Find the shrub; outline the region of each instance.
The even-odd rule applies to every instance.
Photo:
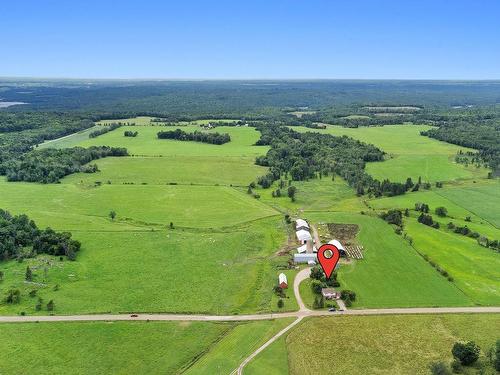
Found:
[[[436,362],[431,364],[430,368],[433,375],[447,375],[451,374],[450,370],[448,368],[445,363],[441,362]]]
[[[462,367],[461,363],[457,360],[456,359],[451,362],[451,366],[452,372],[457,374],[462,372]]]
[[[280,308],[280,309],[284,307],[284,303],[283,299],[280,298],[277,303],[278,308]]]
[[[441,217],[446,217],[448,212],[446,208],[442,206],[438,207],[435,210],[436,215],[440,216]]]
[[[455,343],[452,349],[452,353],[455,358],[460,361],[461,364],[467,366],[472,364],[476,362],[479,357],[480,349],[474,342],[470,341],[466,343],[459,342]]]

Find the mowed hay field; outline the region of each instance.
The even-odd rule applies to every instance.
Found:
[[[44,256],[19,263],[12,261],[5,263],[5,279],[0,285],[0,294],[4,295],[9,288],[19,288],[22,292],[21,304],[15,305],[0,304],[0,312],[7,314],[24,312],[30,314],[47,314],[45,310],[35,312],[36,297],[28,297],[33,289],[45,302],[54,299],[57,314],[77,313],[142,311],[153,312],[184,312],[222,314],[249,312],[268,312],[277,309],[272,290],[277,275],[276,264],[283,261],[273,256],[286,240],[283,217],[278,211],[231,185],[235,183],[249,183],[266,169],[253,166],[254,156],[243,156],[250,149],[249,155],[265,152],[266,148],[252,146],[259,134],[252,128],[230,128],[234,141],[222,146],[156,139],[156,132],[170,128],[158,126],[137,126],[140,136],[132,139],[124,137],[122,128],[93,139],[80,140],[79,145],[98,144],[129,147],[125,143],[132,140],[138,152],[150,153],[147,157],[102,158],[102,173],[69,176],[59,184],[11,183],[0,180],[0,207],[16,214],[25,213],[42,228],[49,226],[58,231],[70,231],[83,245],[75,263]],[[34,283],[24,283],[24,274],[27,264],[34,270]],[[285,305],[285,310],[297,309],[292,297]],[[110,210],[118,214],[114,220],[109,217]],[[170,184],[182,178],[183,185]],[[158,150],[165,157],[153,157]],[[94,183],[102,179],[102,184]]]
[[[303,132],[312,131],[330,134],[337,136],[345,135],[376,146],[388,154],[390,158],[382,162],[367,163],[366,171],[375,178],[382,180],[386,178],[396,182],[403,182],[410,176],[415,182],[420,175],[423,181],[433,182],[438,181],[447,181],[463,179],[484,177],[488,174],[486,169],[473,166],[466,167],[454,162],[454,157],[459,150],[467,151],[472,150],[436,140],[420,135],[420,131],[431,129],[425,125],[390,125],[379,127],[346,128],[338,126],[328,125],[326,129],[311,129],[303,127],[293,127],[294,130]]]
[[[306,212],[307,218],[314,223],[332,223],[357,224],[360,228],[357,238],[358,242],[364,247],[364,259],[354,261],[350,264],[342,264],[338,269],[338,279],[341,284],[341,289],[349,289],[355,291],[357,295],[357,301],[353,304],[354,308],[396,307],[443,306],[467,306],[472,304],[471,299],[458,289],[456,285],[448,281],[425,262],[423,258],[405,241],[399,236],[395,234],[392,227],[379,218],[365,215],[341,212],[324,213],[314,212]]]
[[[482,351],[479,363],[486,366],[488,361],[485,357],[485,353],[494,346],[500,331],[500,315],[496,314],[468,315],[458,315],[354,316],[346,316],[334,318],[312,318],[305,321],[289,333],[286,339],[286,347],[288,351],[289,374],[430,374],[429,366],[432,362],[439,361],[452,362],[451,348],[456,341],[473,340],[481,347]],[[488,374],[494,374],[490,366]],[[479,373],[476,371],[464,373]]]
[[[1,324],[0,329],[0,365],[2,373],[17,374],[94,374],[98,373],[127,374],[134,373],[143,374],[214,373],[229,373],[238,366],[240,361],[261,345],[271,336],[290,322],[287,318],[282,320],[241,323],[175,322],[105,322],[61,323],[29,323]]]
[[[451,222],[460,227],[466,226],[472,230],[491,239],[500,239],[500,231],[497,220],[500,215],[500,206],[499,185],[498,181],[481,180],[476,183],[464,183],[433,190],[407,194],[403,196],[373,200],[369,202],[371,206],[379,210],[387,210],[393,208],[403,209],[408,208],[412,211],[416,202],[422,202],[428,204],[434,220],[440,223],[440,229],[431,228],[417,222],[418,212],[411,212],[411,217],[406,219],[404,229],[413,240],[413,246],[421,253],[426,255],[432,261],[448,272],[453,279],[455,284],[477,304],[484,305],[500,305],[500,256],[495,250],[479,246],[476,239],[458,234],[447,228],[447,224]],[[444,206],[448,211],[447,217],[441,218],[434,214],[435,207]],[[470,221],[465,221],[466,217],[470,217]]]

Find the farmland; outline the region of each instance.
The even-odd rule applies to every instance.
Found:
[[[424,125],[390,125],[392,126],[353,128],[345,128],[338,126],[328,126],[324,129],[293,128],[298,131],[315,131],[340,136],[345,135],[375,145],[388,154],[388,159],[383,162],[368,163],[366,171],[374,177],[381,180],[387,178],[393,181],[404,182],[409,176],[415,181],[420,175],[423,180],[428,182],[457,180],[478,177],[484,177],[487,173],[485,169],[462,165],[454,163],[454,157],[459,150],[467,151],[468,149],[420,136],[420,132],[432,128]]]
[[[0,340],[0,358],[2,373],[24,373],[55,374],[70,373],[78,374],[101,373],[126,373],[171,374],[186,371],[191,374],[204,373],[203,369],[210,369],[214,372],[229,372],[238,365],[240,360],[261,344],[264,340],[289,322],[286,320],[242,323],[168,322],[98,322],[45,324],[19,324],[1,325],[0,330],[2,337],[9,337],[9,340]],[[23,354],[20,362],[19,353]]]
[[[296,311],[298,307],[292,288],[287,289],[283,308],[276,307],[279,299],[273,291],[278,273],[284,271],[291,286],[297,271],[293,268],[283,270],[290,256],[278,250],[294,247],[293,232],[283,215],[300,216],[319,227],[326,223],[356,224],[360,227],[355,241],[364,247],[362,260],[342,261],[337,275],[342,289],[355,290],[357,297],[352,309],[373,308],[499,305],[498,254],[446,229],[448,219],[492,238],[498,238],[498,181],[484,179],[487,169],[463,166],[452,161],[458,147],[418,135],[426,126],[394,126],[354,129],[331,127],[324,131],[336,135],[345,134],[376,145],[388,154],[387,160],[368,164],[366,170],[375,177],[404,181],[410,172],[415,182],[420,175],[424,181],[445,181],[444,187],[382,198],[360,197],[341,177],[333,176],[292,182],[298,191],[293,201],[285,194],[273,197],[278,181],[270,189],[254,188],[257,198],[247,192],[247,185],[268,172],[268,168],[255,165],[255,157],[267,153],[269,146],[254,146],[260,135],[254,128],[221,126],[213,130],[202,130],[198,125],[209,121],[178,123],[182,131],[215,131],[230,134],[231,142],[221,145],[158,139],[156,133],[177,127],[151,123],[148,117],[121,120],[135,125],[125,126],[91,139],[88,130],[44,144],[40,148],[104,145],[127,148],[131,156],[98,159],[98,173],[78,173],[64,177],[59,185],[0,181],[0,206],[16,214],[25,213],[40,226],[69,232],[83,244],[75,262],[44,255],[18,262],[6,261],[0,294],[13,287],[22,291],[20,304],[0,304],[0,314],[48,314],[45,305],[37,312],[36,300],[55,301],[54,314],[131,313],[137,312],[206,314],[215,315]],[[228,373],[268,338],[292,321],[288,319],[243,323],[73,323],[60,325],[90,342],[104,342],[110,345],[122,340],[139,342],[144,351],[173,336],[178,347],[149,351],[147,367],[138,360],[126,369],[142,372]],[[398,331],[402,340],[426,325],[439,328],[444,335],[437,344],[430,344],[409,363],[422,372],[432,360],[446,357],[452,331],[455,336],[460,317],[409,317],[410,327],[404,327],[405,317],[395,317],[393,324],[383,317],[369,317],[369,322],[357,323],[366,317],[307,320],[266,349],[247,366],[245,373],[306,373],[296,339],[306,330],[312,332],[310,348],[323,346],[315,330],[334,331],[336,340],[346,340],[348,349],[358,345],[346,339],[358,324],[360,332],[370,323],[378,327],[366,337],[366,351],[354,352],[358,362],[365,363],[377,345],[370,341],[376,333]],[[33,368],[39,359],[42,334],[49,342],[55,335],[51,324],[41,324],[42,329],[33,336],[31,325],[23,323],[20,338],[30,359],[26,368]],[[415,202],[448,207],[448,217],[440,219],[442,227],[438,230],[416,223]],[[84,360],[92,350],[85,346],[77,351],[78,362],[59,362],[55,353],[47,358],[47,371],[63,372],[69,365],[81,373],[89,373]],[[377,215],[392,208],[412,210],[403,228],[411,243]],[[397,353],[400,362],[390,363],[384,356],[372,365],[375,371],[388,371],[394,367],[406,374],[411,366]],[[97,357],[96,369],[121,372],[121,355]],[[314,297],[308,279],[299,287],[305,304],[311,308]],[[433,268],[424,256],[446,270],[453,278],[451,282]],[[64,334],[60,345],[71,348],[79,343],[69,334]],[[115,349],[127,354],[133,349],[124,341]],[[318,366],[329,369],[328,358],[317,357]],[[25,281],[26,266],[33,270],[33,281]],[[486,316],[473,325],[496,324]],[[356,373],[348,363],[337,368],[348,373]],[[138,137],[123,137],[125,130],[138,131]],[[434,331],[422,331],[422,340],[430,340]],[[100,337],[110,326],[112,331],[107,339]],[[19,365],[8,360],[9,371]],[[191,349],[178,354],[183,344]],[[4,325],[7,335],[14,325]],[[204,338],[191,346],[195,336]],[[480,345],[492,345],[484,339]]]
[[[404,316],[386,317],[380,316],[366,317],[319,318],[306,320],[286,337],[290,374],[359,374],[361,369],[367,373],[428,374],[430,363],[437,361],[452,362],[451,348],[457,340],[473,340],[482,348],[480,365],[487,365],[486,352],[495,345],[500,327],[500,316],[496,315],[465,315]],[[339,360],[339,356],[348,356],[349,360]],[[493,374],[491,366],[488,373]],[[258,357],[254,365],[258,365]],[[266,362],[264,357],[261,361]],[[472,371],[467,373],[477,373]]]

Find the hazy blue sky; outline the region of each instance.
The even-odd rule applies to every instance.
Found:
[[[500,79],[500,1],[423,0],[407,1],[304,0],[198,1],[105,1],[41,1],[23,0],[19,1],[2,1],[0,8],[0,76],[86,77],[103,78],[371,78]]]

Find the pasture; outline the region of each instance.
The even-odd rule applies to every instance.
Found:
[[[185,372],[189,374],[206,373],[207,368],[212,373],[227,373],[236,368],[240,361],[290,321],[286,319],[282,320],[241,323],[177,322],[110,322],[1,324],[0,329],[0,361],[3,373],[20,374],[30,373],[45,374],[89,374],[102,373],[125,374],[133,373],[144,374],[174,374]]]
[[[313,131],[340,136],[345,135],[376,146],[387,153],[388,159],[382,162],[367,163],[366,171],[375,178],[382,180],[386,178],[396,182],[404,182],[408,176],[416,181],[420,175],[423,181],[433,182],[438,181],[446,181],[484,177],[488,174],[486,169],[473,166],[465,166],[454,162],[454,157],[459,150],[466,151],[470,149],[446,143],[420,135],[420,131],[431,129],[425,125],[391,125],[379,127],[344,128],[344,127],[328,125],[326,129],[311,129],[303,127],[293,127],[294,130],[302,132]]]
[[[0,289],[2,296],[10,287],[19,288],[22,292],[21,304],[0,304],[0,312],[12,314],[23,311],[34,315],[38,296],[46,302],[53,299],[56,305],[55,314],[111,312],[156,312],[226,314],[236,314],[252,312],[269,312],[277,309],[276,302],[272,289],[277,279],[276,260],[272,256],[284,241],[282,219],[272,217],[223,229],[205,230],[198,228],[191,230],[187,229],[128,231],[89,231],[75,232],[74,237],[82,242],[82,248],[75,262],[61,261],[56,258],[45,256],[27,260],[21,263],[9,261],[3,269],[5,274]],[[24,275],[27,264],[33,269],[33,283],[24,283]],[[285,310],[291,311],[297,308],[294,298],[285,301]],[[36,298],[28,295],[31,290],[37,290]]]
[[[314,223],[347,223],[360,225],[358,240],[364,247],[364,259],[354,261],[350,264],[340,265],[338,271],[338,278],[342,289],[350,289],[356,292],[357,300],[353,307],[357,308],[437,306],[465,306],[472,305],[472,301],[452,283],[448,281],[431,267],[424,260],[402,237],[395,234],[393,228],[381,219],[367,215],[339,212],[326,213],[308,212],[306,217]]]
[[[495,345],[500,329],[500,316],[496,314],[462,315],[368,316],[353,316],[314,318],[306,320],[289,333],[286,339],[289,369],[289,374],[359,374],[361,368],[363,373],[378,374],[429,374],[429,367],[432,362],[439,361],[450,363],[452,359],[451,348],[457,340],[474,340],[482,349],[479,365],[486,365],[488,361],[486,357],[487,351]],[[339,360],[340,355],[347,357],[346,360]],[[274,348],[275,351],[283,352],[282,348]],[[493,374],[491,367],[487,374]],[[477,370],[464,373],[477,373]],[[260,360],[257,356],[256,363]]]

